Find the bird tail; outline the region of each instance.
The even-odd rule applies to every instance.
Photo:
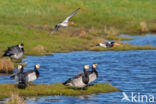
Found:
[[[18,88],[21,89],[25,89],[27,86],[28,85],[24,82],[19,82],[18,84]]]
[[[67,81],[61,84],[66,85],[67,85]]]
[[[68,80],[63,83],[63,85],[69,85],[70,82],[71,84],[71,78],[68,79]]]
[[[11,75],[13,76],[10,76],[10,79],[15,79],[15,75]]]

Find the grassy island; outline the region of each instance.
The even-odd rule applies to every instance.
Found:
[[[56,84],[49,84],[51,85],[47,84],[33,85],[28,86],[26,89],[19,89],[13,84],[0,84],[0,99],[2,99],[10,96],[11,93],[17,93],[21,96],[52,96],[56,95],[65,96],[73,96],[86,95],[100,93],[110,92],[121,91],[121,90],[107,83],[98,83],[94,85],[90,86],[89,86],[84,90],[79,89],[75,89],[71,87],[67,86],[62,85],[64,84],[58,83],[54,83]]]

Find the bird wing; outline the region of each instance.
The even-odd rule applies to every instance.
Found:
[[[34,71],[35,70],[30,70],[23,73],[26,73],[27,75],[33,73]]]
[[[65,85],[72,82],[74,80],[79,78],[84,74],[82,73],[80,74],[79,74],[71,78],[70,78],[63,83]]]
[[[14,47],[8,47],[8,48],[5,52],[6,55],[12,55],[18,53],[18,51],[19,51],[17,46],[12,46]]]
[[[52,34],[58,30],[60,26],[61,25],[56,25],[54,29],[52,30],[50,34]]]
[[[81,8],[78,8],[78,9],[74,11],[71,15],[66,18],[63,22],[68,22],[70,18],[76,14],[79,10]]]
[[[17,73],[12,75],[11,74],[10,79],[15,79],[15,77],[17,74]]]

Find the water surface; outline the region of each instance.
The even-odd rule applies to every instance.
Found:
[[[94,52],[82,51],[66,53],[57,53],[53,56],[29,56],[24,59],[23,58],[23,62],[27,62],[29,64],[25,68],[25,70],[29,70],[33,68],[36,63],[41,65],[40,71],[41,75],[34,83],[39,84],[43,83],[50,84],[59,82],[63,82],[67,79],[82,72],[84,63],[90,65],[94,63],[99,64],[97,69],[99,73],[99,78],[93,83],[103,83],[107,82],[117,87],[125,92],[129,97],[132,91],[136,94],[144,94],[148,95],[150,94],[154,95],[156,100],[156,50],[134,50],[132,51],[121,51],[113,52],[115,51]],[[121,102],[122,96],[122,92],[112,92],[110,93],[105,93],[95,94],[83,96],[74,97],[70,96],[49,96],[45,97],[29,98],[27,101],[28,104],[80,104],[78,103],[85,104],[125,104],[125,102]],[[131,42],[136,45],[151,45],[155,46],[156,41],[156,36],[152,35],[148,35],[138,39],[131,40],[126,42]],[[0,77],[0,83],[14,83],[16,82],[8,78],[10,77],[2,74]],[[133,104],[130,102],[126,102],[126,104]],[[151,41],[148,41],[148,37],[149,39]],[[143,103],[146,104],[148,103]]]

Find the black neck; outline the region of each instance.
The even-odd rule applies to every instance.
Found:
[[[96,68],[92,67],[92,71],[96,72]]]
[[[89,76],[88,75],[88,74],[85,68],[83,69],[85,77]]]
[[[24,71],[24,67],[22,65],[22,69],[21,67],[20,72],[23,72]]]
[[[92,67],[92,72],[94,72],[98,77],[98,71],[97,73],[96,68]]]
[[[34,69],[37,77],[38,78],[40,74],[37,68],[36,69],[36,65]]]
[[[24,48],[22,48],[21,49],[24,53]]]

